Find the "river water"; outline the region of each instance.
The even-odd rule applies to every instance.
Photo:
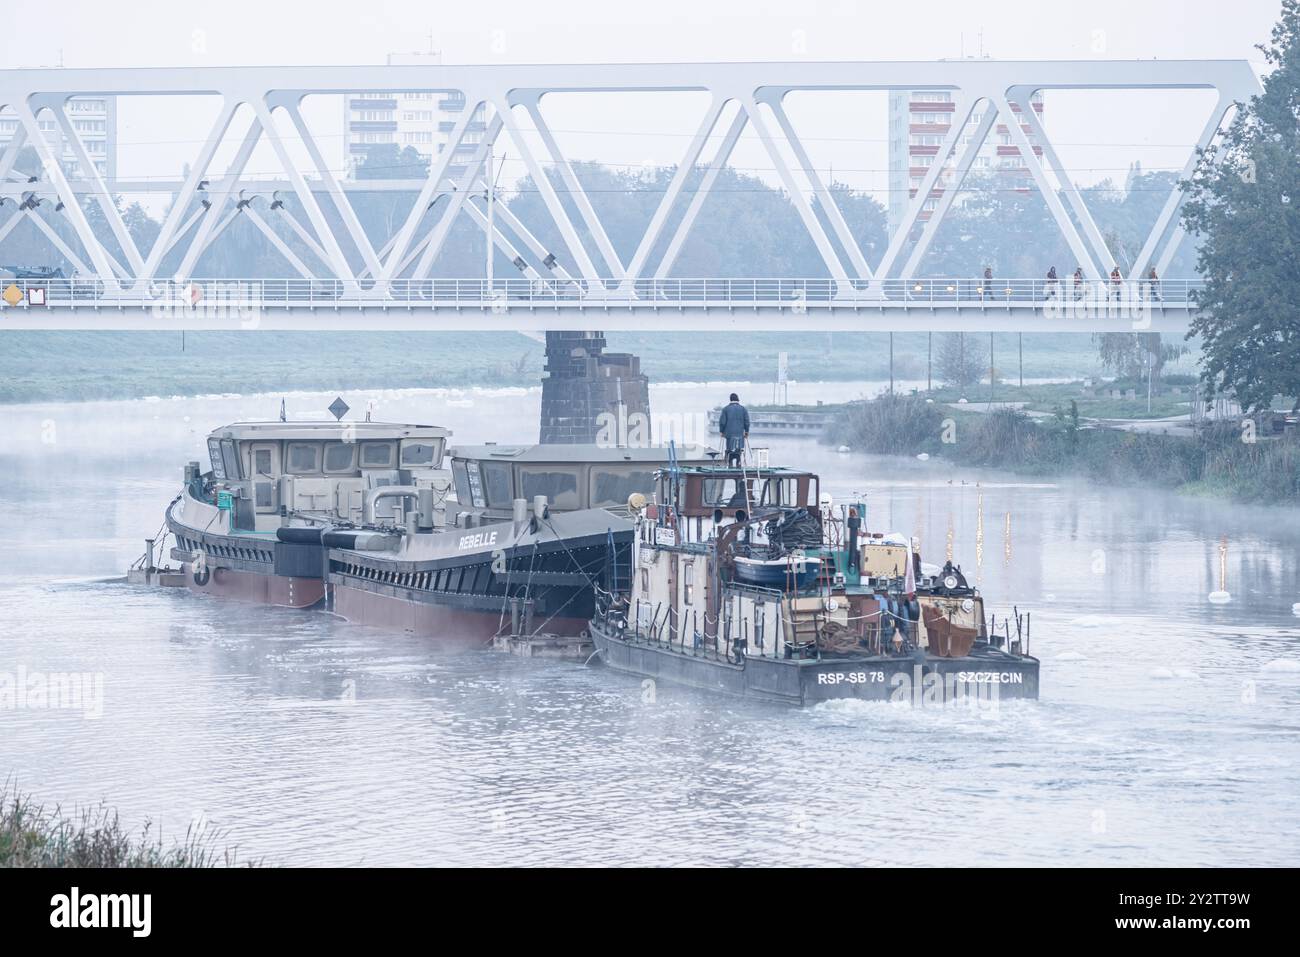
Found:
[[[1032,612],[1030,650],[1042,659],[1042,699],[976,713],[959,706],[841,703],[801,711],[712,698],[661,685],[649,696],[636,680],[570,663],[527,661],[492,652],[442,653],[433,641],[348,625],[322,613],[239,605],[180,590],[133,588],[121,579],[178,489],[184,461],[202,459],[205,432],[233,420],[276,416],[277,394],[20,406],[0,408],[0,693],[23,677],[88,676],[80,707],[58,709],[30,694],[0,694],[0,779],[64,807],[108,801],[133,825],[149,820],[173,837],[201,819],[247,856],[284,864],[482,864],[1285,865],[1300,858],[1300,616],[1300,513],[1066,482],[1030,481],[943,464],[842,454],[801,438],[769,442],[774,460],[819,469],[825,491],[868,502],[867,527],[919,535],[926,560],[942,562],[947,545],[999,615],[1015,606]],[[534,440],[538,390],[408,391],[346,394],[357,413],[450,425],[461,442]],[[731,383],[654,388],[655,410],[689,425],[735,386]],[[844,399],[875,387],[796,385],[789,399]],[[288,396],[289,413],[320,415],[333,393]],[[770,400],[770,386],[750,386],[742,397]],[[1206,600],[1220,588],[1232,593],[1226,605]]]

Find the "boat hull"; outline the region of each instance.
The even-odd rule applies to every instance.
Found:
[[[324,582],[319,579],[287,577],[250,571],[242,571],[224,567],[210,568],[206,576],[196,576],[191,565],[183,563],[182,568],[187,587],[193,591],[223,598],[294,608],[309,608],[320,602],[324,596]]]
[[[414,600],[399,594],[386,594],[345,584],[333,584],[331,588],[331,611],[350,622],[434,638],[456,644],[485,644],[499,635],[511,633],[511,616],[509,608],[488,611],[457,608],[431,601]],[[588,621],[581,618],[555,618],[545,622],[545,633],[563,636],[581,635],[588,626]]]
[[[1012,699],[1038,699],[1039,660],[992,651],[960,658],[871,656],[815,659],[745,658],[740,662],[698,655],[664,643],[628,640],[598,620],[590,623],[591,636],[603,664],[619,672],[715,693],[800,706],[842,699],[889,702],[907,702],[921,706],[964,700],[980,704]]]

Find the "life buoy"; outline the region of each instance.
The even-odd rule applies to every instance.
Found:
[[[211,577],[211,570],[207,567],[206,555],[201,551],[196,553],[192,567],[192,579],[195,585],[202,587],[207,585]]]

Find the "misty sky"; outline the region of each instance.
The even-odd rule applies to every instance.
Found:
[[[1099,0],[1071,5],[1012,0],[998,3],[930,2],[675,0],[633,4],[574,0],[440,4],[384,0],[279,4],[231,0],[219,4],[171,0],[136,0],[127,15],[120,5],[84,0],[49,0],[41,4],[42,21],[60,28],[26,31],[20,44],[7,42],[0,54],[3,67],[97,67],[301,64],[383,64],[389,55],[439,50],[444,63],[699,61],[703,60],[929,60],[981,53],[1005,59],[1246,58],[1263,71],[1263,59],[1253,45],[1265,41],[1280,9],[1276,0],[1240,0],[1236,2]],[[1179,169],[1213,102],[1210,94],[1068,93],[1049,92],[1044,121],[1074,179],[1088,185],[1109,178],[1122,182],[1129,162],[1141,161],[1146,169]],[[659,98],[551,98],[548,116],[567,155],[631,167],[676,163],[705,106],[687,93]],[[817,166],[853,186],[883,195],[887,180],[885,94],[794,94],[789,111]],[[119,175],[124,178],[174,178],[215,114],[215,103],[134,99],[119,108]],[[330,161],[344,166],[341,99],[321,98],[306,109]],[[732,164],[772,181],[771,161],[752,138],[737,149]],[[279,166],[269,150],[260,150],[248,168],[251,175],[277,176]],[[525,172],[504,142],[503,185],[507,188]],[[213,168],[219,172],[234,143]]]
[[[12,68],[57,65],[61,54],[66,66],[313,64],[381,64],[388,53],[428,50],[431,30],[446,63],[525,62],[607,62],[788,59],[795,56],[794,31],[803,30],[809,59],[932,59],[957,56],[976,53],[981,30],[985,53],[1002,58],[1259,58],[1252,45],[1264,41],[1281,5],[1273,0],[1098,0],[1069,4],[1007,0],[979,3],[945,0],[918,3],[853,0],[664,0],[636,4],[585,0],[498,0],[481,3],[316,0],[311,3],[274,3],[228,0],[218,4],[188,0],[132,0],[128,7],[95,0],[47,0],[40,4],[41,23],[58,27],[24,31],[21,43],[7,42],[0,54]],[[1096,53],[1094,31],[1104,31],[1104,53]]]

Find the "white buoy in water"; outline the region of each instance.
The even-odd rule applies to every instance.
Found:
[[[1208,601],[1215,604],[1225,604],[1231,602],[1231,596],[1229,592],[1225,590],[1216,590],[1208,594]]]
[[[1297,616],[1300,616],[1300,602],[1292,604],[1292,613]]]
[[[846,445],[840,445],[837,450],[840,454],[846,454],[851,451],[850,447]]]
[[[927,461],[930,459],[930,455],[927,453],[922,452],[922,453],[917,454],[916,458],[921,461]]]

